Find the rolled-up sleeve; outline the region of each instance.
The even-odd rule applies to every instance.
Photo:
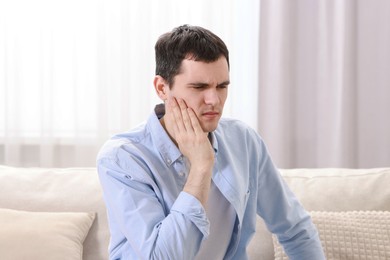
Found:
[[[199,230],[203,234],[203,238],[206,239],[209,235],[210,225],[209,221],[206,216],[206,213],[199,200],[192,195],[183,191],[182,191],[171,209],[171,213],[174,212],[181,214],[190,220]]]

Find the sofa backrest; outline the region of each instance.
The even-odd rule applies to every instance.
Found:
[[[389,187],[390,181],[390,168],[360,169],[328,169],[324,168],[322,169],[297,169],[281,170],[282,174],[289,186],[296,195],[308,211],[342,211],[365,210],[385,210],[390,211],[390,191]]]

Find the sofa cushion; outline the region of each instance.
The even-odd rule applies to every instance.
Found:
[[[357,211],[335,212],[318,211],[316,212],[311,212],[311,216],[314,223],[317,227],[324,250],[327,259],[376,259],[380,260],[390,259],[390,211]],[[275,256],[275,260],[288,260],[281,246],[274,235],[273,237]]]
[[[18,210],[45,212],[96,212],[96,218],[84,242],[83,260],[104,260],[108,259],[109,230],[107,220],[106,210],[97,173],[96,168],[65,168],[61,169],[53,168],[20,168],[16,167],[0,166],[0,208],[6,208]]]
[[[2,259],[37,259],[78,260],[82,260],[83,248],[83,243],[86,237],[95,217],[95,213],[70,213],[34,212],[20,211],[0,208],[0,250]]]

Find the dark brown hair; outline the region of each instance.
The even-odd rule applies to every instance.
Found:
[[[183,59],[191,59],[196,61],[211,62],[218,60],[221,56],[225,57],[229,67],[229,55],[228,50],[225,44],[217,35],[206,29],[198,26],[182,25],[165,34],[161,35],[155,45],[156,71],[156,75],[159,75],[167,81],[170,87],[173,85],[175,76],[180,73],[181,63]]]

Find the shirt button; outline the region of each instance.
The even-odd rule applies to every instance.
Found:
[[[169,164],[171,164],[172,161],[169,159],[168,159],[165,161]]]
[[[180,177],[184,177],[185,175],[185,173],[184,172],[180,172],[179,175]]]

